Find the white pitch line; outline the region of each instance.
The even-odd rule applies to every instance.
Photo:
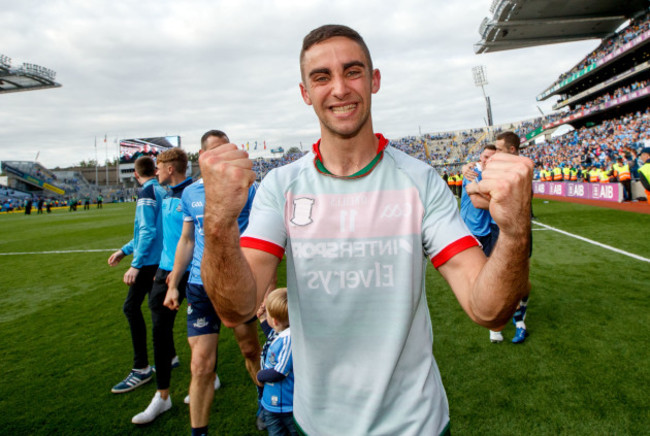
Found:
[[[48,251],[30,252],[16,252],[0,253],[0,255],[24,255],[47,254],[59,254],[80,253],[101,252],[116,251],[118,249],[114,248],[112,249],[97,249],[75,250]]]
[[[625,251],[587,238],[564,231],[542,223],[538,221],[534,221],[533,223],[541,226],[553,231],[569,236],[606,249],[635,259],[650,263],[650,259],[631,253]]]

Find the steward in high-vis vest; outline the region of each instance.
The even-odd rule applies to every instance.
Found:
[[[570,170],[570,181],[575,182],[577,182],[578,178],[578,169],[575,167],[571,167]]]
[[[562,181],[562,171],[560,167],[557,166],[553,168],[553,181]]]
[[[571,168],[567,166],[563,166],[562,168],[562,172],[563,180],[566,181],[570,181],[570,178]],[[563,163],[562,165],[564,165]]]
[[[450,173],[447,179],[448,188],[449,187],[453,194],[454,191],[455,183],[455,177],[453,173]]]
[[[602,183],[610,183],[610,179],[609,170],[608,172],[606,168],[600,170],[600,176],[599,174],[600,179],[599,182]]]
[[[641,161],[645,163],[638,169],[639,179],[645,190],[646,198],[648,203],[650,204],[650,147],[646,147],[642,149],[640,156]]]
[[[600,173],[599,166],[595,164],[593,164],[589,172],[589,182],[592,183],[598,183],[600,179]]]
[[[612,166],[614,174],[619,183],[623,186],[624,192],[624,201],[631,201],[631,175],[629,165],[624,161],[622,157],[618,157],[617,162]]]
[[[455,182],[456,196],[459,197],[462,195],[462,189],[463,175],[464,174],[460,173],[456,175]]]

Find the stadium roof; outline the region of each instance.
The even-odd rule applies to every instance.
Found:
[[[38,65],[28,63],[24,63],[18,68],[11,67],[11,58],[0,54],[0,93],[18,92],[23,91],[61,87],[59,83],[55,82],[56,72],[50,69],[42,67]]]
[[[479,28],[482,40],[474,45],[474,49],[477,54],[557,43],[568,42],[596,38],[601,39],[612,33],[622,24],[637,13],[648,8],[648,0],[494,0],[490,9],[493,18],[484,18]]]

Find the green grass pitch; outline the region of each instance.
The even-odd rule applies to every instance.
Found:
[[[627,435],[646,434],[650,417],[649,384],[650,264],[534,225],[534,252],[531,263],[532,290],[527,320],[530,336],[523,345],[512,345],[513,325],[506,327],[504,344],[490,344],[487,330],[473,324],[461,310],[447,284],[431,266],[427,274],[428,301],[434,328],[434,350],[450,402],[453,435]],[[183,306],[176,322],[175,341],[182,366],[172,372],[172,409],[147,426],[138,427],[130,423],[131,417],[145,408],[156,390],[154,381],[128,394],[112,395],[109,389],[128,373],[132,360],[129,331],[121,308],[127,289],[120,280],[129,263],[127,258],[116,269],[106,266],[109,253],[131,239],[134,204],[107,205],[101,210],[55,211],[49,215],[0,214],[0,261],[2,276],[0,287],[0,434],[14,435],[89,434],[102,435],[125,434],[149,435],[190,433],[188,407],[182,401],[187,392],[190,375]],[[539,222],[648,258],[650,216],[574,204],[534,200],[534,210]],[[219,374],[223,384],[212,403],[211,434],[236,435],[259,434],[254,428],[257,395],[245,371],[241,355],[229,329],[222,330],[219,351]],[[143,309],[148,323],[151,319],[145,302]],[[6,254],[47,251],[64,253]],[[279,285],[285,284],[282,271]]]

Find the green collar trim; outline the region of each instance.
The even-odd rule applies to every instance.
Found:
[[[362,177],[370,173],[381,159],[382,159],[383,155],[383,150],[379,153],[378,153],[372,161],[362,169],[355,173],[351,175],[345,176],[339,176],[335,175],[328,170],[317,156],[315,159],[315,165],[318,171],[324,174],[329,175],[334,177],[350,179]]]

